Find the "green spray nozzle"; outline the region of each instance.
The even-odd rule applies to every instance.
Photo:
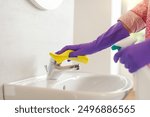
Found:
[[[118,51],[123,47],[121,47],[117,45],[114,45],[110,48],[113,50],[118,50]]]

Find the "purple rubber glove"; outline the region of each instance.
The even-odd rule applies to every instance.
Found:
[[[80,44],[78,45],[72,45],[66,46],[59,51],[55,53],[60,54],[66,51],[67,50],[74,50],[74,52],[70,53],[69,57],[75,57],[81,55],[86,55],[95,53],[102,50],[103,49],[104,49],[111,46],[112,45],[118,41],[124,38],[129,36],[129,32],[124,27],[122,23],[120,22],[119,22],[114,25],[107,31],[101,35],[95,40],[89,43]]]
[[[126,66],[124,67],[128,69],[130,73],[132,73],[136,71],[141,68],[150,63],[150,40],[146,40],[148,41],[145,41],[141,43],[134,45],[132,45],[128,47],[123,49],[116,53],[114,57],[114,61],[117,62],[119,59],[120,61],[120,62]]]

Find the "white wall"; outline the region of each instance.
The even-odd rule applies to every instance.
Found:
[[[49,59],[49,55],[48,55],[50,51],[55,51],[59,49],[64,45],[72,43],[73,39],[73,26],[74,0],[64,0],[63,4],[59,8],[55,10],[49,11],[42,11],[37,9],[32,5],[30,4],[29,0],[0,0],[0,84],[8,82],[27,78],[33,76],[38,75],[45,74],[45,71],[43,65],[47,64]],[[0,93],[0,98],[2,98],[2,94]],[[0,92],[3,90],[0,87]]]
[[[0,100],[3,99],[3,94],[2,85],[0,88]]]
[[[74,43],[82,43],[91,41],[95,39],[101,34],[109,28],[111,24],[111,0],[75,0],[75,16],[74,35]],[[81,66],[81,70],[95,73],[106,74],[110,73],[110,49],[108,49],[95,54],[94,54],[90,56],[89,64]]]

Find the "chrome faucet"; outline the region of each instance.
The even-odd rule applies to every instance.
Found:
[[[62,66],[60,65],[62,64],[58,64],[52,59],[51,58],[48,67],[46,64],[45,67],[47,74],[47,79],[53,80],[57,80],[58,76],[63,72],[67,70],[79,70],[79,64],[70,65]]]

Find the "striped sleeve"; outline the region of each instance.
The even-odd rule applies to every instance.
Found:
[[[146,0],[144,0],[136,6],[131,10],[126,13],[127,14],[122,15],[119,19],[122,23],[123,22],[124,25],[128,28],[131,33],[137,32],[143,29],[143,27],[144,29],[146,25],[147,13],[148,5],[148,1]]]

